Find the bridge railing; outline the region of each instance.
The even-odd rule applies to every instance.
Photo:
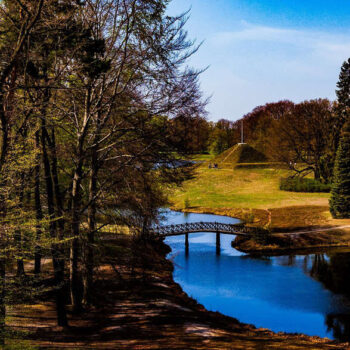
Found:
[[[200,232],[217,232],[237,234],[242,234],[251,235],[257,233],[262,230],[259,228],[251,227],[247,227],[242,224],[229,224],[214,222],[196,222],[194,223],[189,223],[160,226],[154,227],[151,231],[155,234],[162,236],[174,235],[178,235],[187,233]]]

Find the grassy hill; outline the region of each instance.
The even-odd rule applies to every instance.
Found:
[[[269,225],[274,230],[278,232],[303,228],[333,226],[350,225],[350,220],[335,220],[330,216],[328,203],[329,193],[316,193],[290,192],[279,190],[280,180],[289,176],[293,173],[280,163],[269,162],[266,156],[249,145],[243,144],[238,144],[214,158],[207,160],[203,165],[196,168],[196,174],[194,178],[184,183],[182,187],[172,190],[170,194],[171,207],[176,210],[211,213],[242,218],[259,226]],[[220,165],[218,169],[208,168],[208,163]]]
[[[279,188],[280,177],[285,177],[291,174],[287,169],[263,168],[254,168],[256,169],[242,168],[228,169],[221,167],[218,169],[209,169],[206,167],[199,167],[196,171],[196,177],[184,183],[182,188],[174,190],[171,195],[171,200],[174,206],[179,209],[183,209],[186,197],[189,201],[191,207],[230,208],[252,208],[263,209],[299,205],[328,205],[329,194],[325,193],[298,193],[282,191]]]
[[[294,228],[328,224],[349,224],[350,221],[338,222],[332,221],[329,212],[328,205],[329,193],[316,193],[288,192],[279,190],[279,182],[281,177],[286,177],[292,173],[287,169],[270,167],[254,168],[237,167],[212,169],[203,166],[196,169],[197,173],[195,178],[184,183],[182,188],[173,190],[170,196],[172,208],[176,210],[185,210],[235,216],[246,220],[253,209],[254,222],[265,224],[271,219],[273,228],[282,227]]]
[[[238,166],[242,164],[250,164],[263,163],[268,161],[267,157],[262,153],[257,150],[251,146],[247,144],[237,144],[230,148],[219,155],[212,160],[213,163],[217,163],[221,168],[232,168]]]

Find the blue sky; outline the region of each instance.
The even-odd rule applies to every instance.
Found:
[[[189,37],[204,42],[198,53],[192,57],[190,64],[197,68],[210,67],[201,77],[201,87],[206,96],[212,95],[211,101],[207,108],[209,113],[208,119],[215,120],[222,118],[235,120],[259,105],[284,99],[288,99],[297,102],[309,99],[323,97],[335,100],[335,90],[341,64],[350,57],[350,1],[339,0],[189,0],[173,0],[168,9],[170,14],[179,14],[191,8],[190,17],[186,27],[189,33]]]

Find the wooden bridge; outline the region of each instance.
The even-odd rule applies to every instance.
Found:
[[[218,233],[249,236],[257,232],[258,229],[254,227],[247,227],[242,224],[227,224],[215,222],[196,222],[194,223],[189,223],[172,225],[162,226],[156,226],[152,231],[152,233],[165,237],[172,236],[182,235],[191,233],[206,232]]]

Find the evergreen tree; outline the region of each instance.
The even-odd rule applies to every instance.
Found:
[[[340,134],[341,129],[344,124],[348,119],[350,112],[350,58],[343,63],[339,76],[336,93],[337,96],[336,117],[333,124],[333,132],[332,130],[333,138],[333,144],[334,154],[337,149],[339,144]]]
[[[350,122],[347,122],[343,128],[338,150],[337,152],[334,171],[334,182],[333,187],[331,192],[330,205],[330,209],[331,213],[334,218],[350,218]]]
[[[338,99],[339,107],[342,112],[346,112],[346,109],[350,107],[350,57],[348,60],[343,63],[339,77],[339,82],[338,80],[336,94]]]

